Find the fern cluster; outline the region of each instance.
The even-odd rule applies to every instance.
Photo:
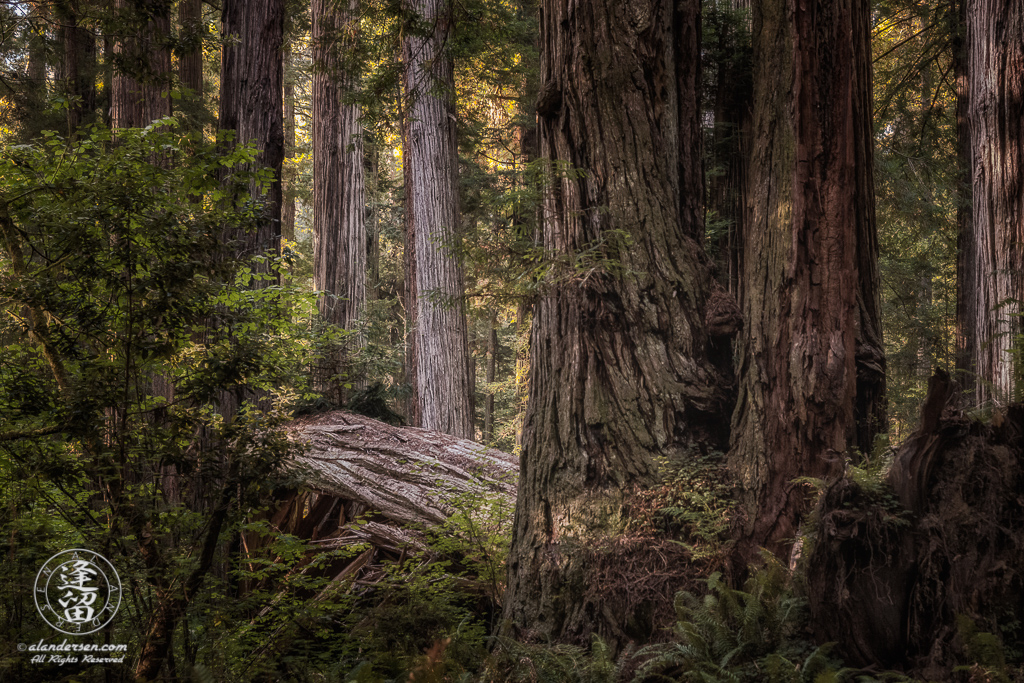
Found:
[[[709,591],[704,597],[681,591],[674,602],[678,618],[673,642],[650,645],[637,652],[636,657],[645,661],[636,671],[633,683],[681,682],[718,683],[825,683],[857,680],[855,670],[844,668],[829,656],[830,645],[814,647],[799,635],[806,601],[793,595],[789,588],[788,573],[780,563],[769,559],[765,567],[754,573],[742,590],[729,587],[718,572],[707,579]]]
[[[735,501],[733,497],[732,482],[721,453],[713,452],[704,456],[687,451],[682,457],[674,459],[663,458],[659,463],[662,479],[661,486],[638,492],[633,497],[629,531],[639,535],[655,535],[666,533],[679,540],[674,541],[685,547],[693,561],[715,559],[728,543],[728,532]]]

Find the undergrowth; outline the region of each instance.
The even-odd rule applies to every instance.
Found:
[[[808,683],[826,683],[832,681],[853,681],[854,670],[843,667],[829,655],[830,645],[814,647],[803,632],[805,601],[795,596],[790,589],[789,574],[775,559],[768,559],[764,567],[752,575],[742,590],[729,587],[718,572],[707,579],[709,592],[702,596],[687,592],[678,593],[675,604],[678,617],[673,641],[648,646],[638,651],[636,657],[644,661],[633,678],[634,683],[653,683],[662,681]]]
[[[722,454],[714,452],[706,455],[697,455],[687,452],[683,457],[674,459],[662,458],[659,463],[662,476],[662,485],[634,493],[630,509],[630,523],[626,533],[641,536],[667,535],[687,550],[692,562],[711,561],[722,557],[729,544],[728,535],[733,510],[735,506],[729,474]]]

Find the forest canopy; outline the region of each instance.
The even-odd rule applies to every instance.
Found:
[[[652,0],[628,4],[607,0],[5,0],[0,3],[0,622],[0,678],[22,681],[1006,681],[1024,678],[1024,513],[1021,302],[1024,290],[1024,8],[1018,0]]]

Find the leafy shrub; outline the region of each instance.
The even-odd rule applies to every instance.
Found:
[[[145,129],[111,131],[95,126],[69,141],[47,131],[37,143],[6,148],[0,155],[0,335],[6,350],[0,358],[0,491],[12,528],[43,532],[35,536],[8,535],[1,572],[6,579],[0,615],[22,642],[51,636],[31,607],[32,577],[19,559],[76,547],[96,549],[117,567],[124,585],[124,604],[107,636],[138,654],[146,641],[158,644],[147,660],[169,671],[186,671],[200,652],[194,634],[210,635],[220,629],[208,600],[232,592],[226,569],[237,558],[229,549],[245,517],[259,510],[279,481],[290,446],[279,428],[296,397],[305,391],[302,371],[309,344],[301,318],[312,310],[312,299],[277,284],[275,255],[269,264],[239,263],[225,235],[246,233],[262,219],[261,204],[250,195],[250,183],[266,184],[268,171],[245,172],[256,152],[244,146],[228,150],[195,134],[181,134],[174,119],[164,119]],[[59,675],[130,678],[131,663],[110,672],[101,666],[64,668]],[[53,679],[58,673],[44,666],[16,672],[4,662],[0,677]]]

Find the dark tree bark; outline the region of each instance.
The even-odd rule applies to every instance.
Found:
[[[772,0],[756,4],[754,16],[754,109],[748,229],[745,236],[745,297],[743,307],[746,330],[740,356],[740,393],[735,411],[730,459],[745,488],[747,518],[742,529],[741,558],[750,560],[760,545],[781,554],[796,535],[799,518],[807,509],[807,490],[791,481],[799,476],[826,477],[839,473],[846,453],[858,442],[858,414],[864,415],[864,443],[872,441],[884,386],[878,319],[875,225],[871,173],[870,66],[867,48],[868,3],[864,0],[837,3]]]
[[[469,404],[470,391],[467,324],[464,309],[462,271],[456,251],[459,238],[458,159],[455,133],[453,62],[447,46],[451,27],[451,7],[447,0],[418,0],[407,5],[415,17],[406,33],[404,45],[406,112],[406,214],[413,243],[414,272],[406,275],[415,279],[414,369],[419,426],[470,439],[474,436],[473,416]]]
[[[182,101],[188,106],[184,110],[190,117],[194,125],[198,125],[204,99],[204,87],[202,41],[206,30],[202,20],[202,0],[179,0],[178,9],[178,17],[180,28],[180,41],[181,47],[178,53],[178,75],[180,84],[183,88]]]
[[[68,130],[73,131],[85,123],[96,107],[96,36],[91,27],[85,23],[89,3],[78,0],[64,0],[53,5],[53,12],[60,25],[59,32],[63,51],[60,69],[63,93],[71,99],[67,112]]]
[[[496,312],[492,310],[488,319],[488,332],[486,352],[486,361],[485,380],[488,385],[484,405],[484,413],[482,435],[482,442],[489,445],[494,439],[494,413],[495,395],[491,386],[495,381],[496,375],[497,355],[499,350]]]
[[[1024,296],[1024,117],[1020,111],[1024,100],[1024,7],[1016,0],[963,0],[963,15],[966,26],[963,59],[966,99],[965,142],[972,199],[970,218],[961,221],[958,324],[962,369],[971,373],[966,383],[973,386],[975,404],[991,402],[1001,405],[1020,398],[1020,369],[1009,351],[1019,345],[1021,301]]]
[[[282,86],[283,78],[282,51],[285,0],[224,0],[222,11],[223,34],[231,39],[224,46],[222,53],[219,129],[236,131],[236,143],[254,143],[257,149],[256,166],[273,170],[274,179],[267,193],[263,219],[255,233],[225,236],[237,243],[236,255],[244,258],[279,248],[281,217],[281,177],[284,149]],[[254,197],[262,195],[255,182],[251,190]]]
[[[870,13],[871,5],[860,0],[852,0],[852,41],[853,77],[851,99],[853,162],[854,166],[853,217],[856,240],[857,287],[856,368],[856,388],[854,444],[863,455],[871,455],[877,435],[888,431],[886,384],[886,362],[881,320],[880,276],[878,265],[879,251],[875,205],[874,168],[873,87]]]
[[[627,520],[626,497],[632,490],[658,481],[657,456],[685,458],[696,448],[721,445],[728,428],[728,398],[707,358],[703,307],[711,291],[710,267],[699,244],[703,231],[698,104],[699,58],[699,1],[660,1],[641,6],[604,0],[545,0],[541,11],[542,85],[538,108],[542,158],[586,173],[556,172],[544,200],[543,243],[559,264],[572,263],[583,251],[598,249],[602,262],[553,267],[535,308],[531,349],[530,397],[524,430],[519,494],[510,557],[505,616],[521,637],[580,641],[593,631],[620,642],[648,619],[611,594],[594,595],[588,571],[598,550],[617,548],[632,554],[629,543],[619,545]]]
[[[120,11],[120,18],[125,26],[136,27],[129,30],[129,35],[120,39],[113,47],[115,65],[111,93],[111,119],[113,128],[134,128],[147,126],[154,120],[171,115],[171,56],[168,43],[170,35],[170,2],[166,0],[117,0],[116,5]]]
[[[996,633],[1007,650],[1020,648],[1021,635],[1004,626],[1007,615],[1015,613],[1024,600],[1019,568],[1024,565],[1024,524],[1019,493],[1024,485],[1024,411],[1019,404],[1008,407],[988,423],[971,420],[955,409],[955,386],[941,369],[931,380],[918,427],[897,449],[885,482],[900,505],[877,495],[877,483],[869,487],[845,477],[826,487],[816,511],[819,532],[806,570],[813,631],[820,640],[836,641],[836,652],[850,665],[872,665],[881,669],[898,667],[916,679],[944,680],[960,665],[965,669],[976,662],[974,651],[964,648],[963,617],[973,621],[979,632]]]

